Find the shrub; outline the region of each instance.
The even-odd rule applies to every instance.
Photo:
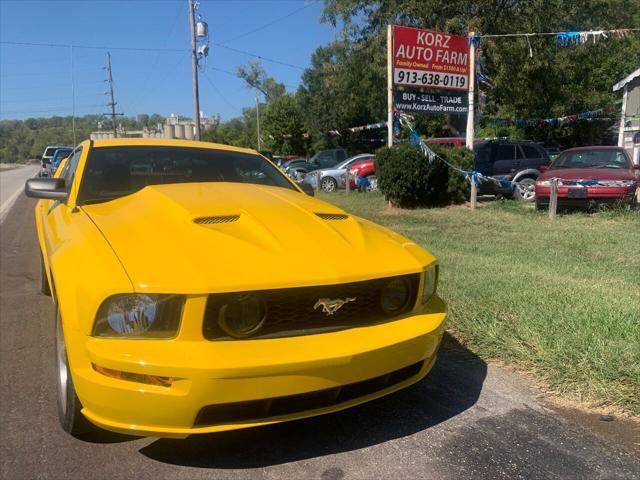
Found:
[[[376,153],[376,173],[379,189],[394,205],[404,208],[413,208],[421,206],[431,206],[463,202],[468,198],[469,186],[463,174],[453,171],[437,158],[430,163],[419,149],[409,144],[401,144],[390,148],[386,147],[379,149]],[[470,170],[473,163],[473,154],[465,149],[456,149],[436,146],[431,149],[450,162],[466,170]]]

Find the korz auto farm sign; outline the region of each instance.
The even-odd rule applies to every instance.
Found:
[[[469,78],[469,47],[467,37],[400,26],[393,26],[393,85],[426,87],[436,89],[461,90],[468,90]]]

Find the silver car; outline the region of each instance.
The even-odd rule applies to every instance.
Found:
[[[354,163],[370,159],[374,157],[374,154],[366,153],[351,157],[332,167],[309,172],[303,178],[302,182],[312,186],[315,190],[317,179],[317,173],[320,172],[320,186],[324,191],[331,192],[339,188],[345,188],[346,186],[345,178],[347,167]]]

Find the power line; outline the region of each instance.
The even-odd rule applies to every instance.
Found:
[[[317,4],[318,0],[314,0],[309,3],[281,17],[277,18],[273,20],[246,32],[224,41],[220,42],[223,46],[224,45],[262,30],[294,15],[316,4]]]
[[[4,116],[10,114],[28,114],[32,113],[55,112],[61,112],[59,111],[68,112],[71,110],[70,107],[64,107],[60,107],[50,108],[40,110],[24,111],[4,111],[0,112],[0,116]],[[96,107],[103,106],[102,104],[94,104],[90,105],[84,105],[76,106],[76,108],[92,108]]]
[[[238,107],[229,101],[222,93],[209,76],[206,71],[203,70],[202,72],[205,78],[220,97],[226,103],[231,107],[235,109],[239,108]]]
[[[47,43],[25,42],[4,41],[0,41],[0,44],[23,46],[39,46],[43,47],[66,48],[72,47],[80,49],[114,50],[134,51],[151,52],[163,51],[166,52],[180,52],[182,53],[190,51],[186,49],[159,48],[141,47],[125,47],[103,46],[68,44]]]
[[[305,67],[284,62],[249,52],[231,47],[218,43],[212,43],[212,45],[238,53],[253,57],[265,61],[297,69],[305,71]]]

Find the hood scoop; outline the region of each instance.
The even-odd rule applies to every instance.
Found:
[[[227,223],[231,223],[240,219],[240,215],[220,215],[218,216],[214,216],[198,217],[193,220],[194,223],[202,225],[221,224]]]
[[[325,220],[345,220],[349,218],[349,216],[345,214],[329,213],[316,213],[317,216]]]

